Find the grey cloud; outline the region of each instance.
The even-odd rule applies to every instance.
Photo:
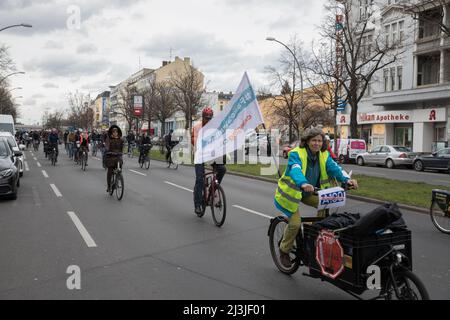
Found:
[[[24,67],[29,71],[39,72],[44,77],[75,77],[95,75],[106,70],[109,64],[104,60],[85,60],[75,56],[63,55],[50,56],[50,55],[43,58],[34,59],[24,63]]]
[[[23,103],[24,106],[35,106],[37,103],[36,99],[31,98],[26,100]]]
[[[96,53],[98,50],[98,49],[95,45],[89,44],[83,44],[77,47],[77,53],[82,54]]]
[[[44,49],[60,49],[64,48],[63,44],[60,42],[55,41],[51,40],[49,41],[47,41],[47,42],[43,48]]]
[[[35,94],[30,98],[35,99],[45,98],[45,96],[41,94]]]
[[[59,30],[63,30],[67,29],[67,21],[71,14],[67,12],[69,6],[74,5],[79,6],[81,15],[81,28],[83,28],[83,23],[90,19],[94,15],[99,14],[105,9],[126,6],[131,6],[130,1],[124,0],[109,0],[106,5],[104,0],[42,0],[32,1],[24,0],[20,1],[12,0],[0,1],[0,21],[2,21],[2,25],[12,25],[20,23],[28,23],[34,26],[30,29],[20,30],[24,28],[15,28],[7,31],[17,35],[26,36],[36,33],[44,33]],[[132,5],[134,5],[141,1],[134,1]]]
[[[45,88],[50,89],[54,88],[58,88],[60,87],[52,83],[46,83],[42,86]]]

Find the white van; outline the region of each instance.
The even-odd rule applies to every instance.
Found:
[[[15,129],[13,117],[10,115],[0,115],[0,132],[8,132],[12,134],[14,137],[15,133]]]
[[[365,140],[361,139],[337,139],[337,155],[336,155],[341,163],[356,162],[356,158],[358,155],[367,151],[367,146]],[[331,141],[332,150],[334,150],[334,140]]]

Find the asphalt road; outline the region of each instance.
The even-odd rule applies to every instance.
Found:
[[[223,183],[227,198],[228,209],[226,222],[222,228],[215,227],[210,212],[200,219],[193,212],[193,196],[194,173],[192,167],[181,167],[177,170],[167,169],[162,162],[152,162],[150,172],[137,167],[137,159],[125,160],[125,194],[121,203],[105,193],[106,173],[101,167],[100,160],[90,158],[86,173],[73,164],[62,151],[57,167],[52,167],[40,151],[36,153],[26,152],[26,159],[29,170],[25,172],[17,201],[0,200],[0,299],[227,299],[240,300],[257,299],[354,299],[330,284],[303,276],[304,269],[289,277],[277,271],[270,254],[267,233],[269,217],[279,215],[273,206],[274,184],[227,175]],[[413,257],[414,271],[425,284],[432,299],[450,299],[450,237],[437,231],[427,215],[404,211],[405,220],[413,233]],[[69,276],[68,267],[76,265],[81,269],[81,290],[68,290],[67,283]],[[377,205],[348,200],[347,211],[366,212]],[[315,211],[305,207],[305,215],[312,215]]]

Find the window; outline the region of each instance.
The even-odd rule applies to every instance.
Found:
[[[400,21],[398,26],[399,38],[399,42],[402,43],[404,39],[404,21]]]
[[[373,3],[373,0],[359,0],[359,20],[361,20],[365,19],[369,17],[369,10]]]
[[[391,36],[392,40],[392,44],[395,45],[397,41],[397,23],[393,23],[391,26],[392,38]]]
[[[404,69],[400,66],[398,67],[397,68],[397,83],[398,87],[397,88],[398,90],[402,90],[402,71]]]
[[[384,83],[384,91],[386,92],[388,91],[389,75],[389,71],[388,69],[384,69],[383,73]]]
[[[389,39],[390,33],[390,25],[386,25],[385,28],[385,46],[388,47],[389,45],[389,41],[390,37]]]
[[[379,146],[375,147],[372,151],[372,152],[377,153],[381,151],[382,147],[383,146]]]
[[[390,151],[389,147],[385,146],[383,146],[380,151],[382,153],[389,153]]]
[[[395,89],[395,68],[390,68],[390,91],[394,91]]]

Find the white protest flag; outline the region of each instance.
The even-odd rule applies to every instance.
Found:
[[[245,132],[249,130],[254,129],[263,122],[263,119],[256,96],[248,78],[247,73],[245,73],[237,90],[230,102],[224,110],[218,114],[199,131],[196,147],[195,159],[194,160],[195,164],[201,164],[219,158],[240,148],[245,142]]]

